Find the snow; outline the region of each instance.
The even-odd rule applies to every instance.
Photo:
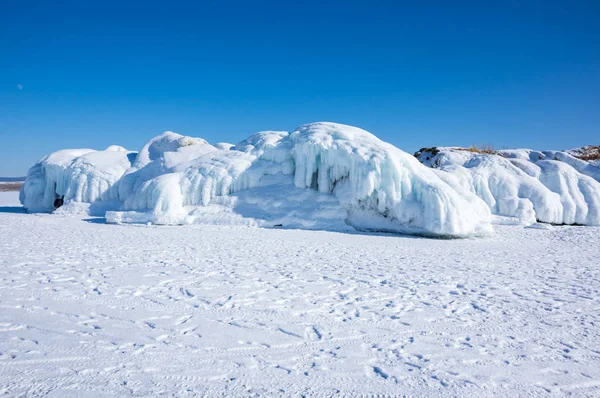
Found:
[[[403,151],[358,128],[334,123],[313,123],[299,127],[290,134],[280,131],[263,131],[253,135],[232,147],[226,144],[214,146],[202,139],[166,132],[150,140],[136,155],[116,146],[101,152],[86,150],[57,152],[39,161],[29,172],[22,194],[22,202],[29,211],[52,211],[55,198],[64,197],[65,205],[57,212],[78,214],[87,208],[79,203],[88,203],[89,214],[104,215],[108,223],[148,223],[169,225],[199,223],[210,223],[346,231],[350,229],[384,231],[440,236],[461,237],[485,235],[491,232],[491,214],[485,203],[466,189],[449,185],[434,172]]]
[[[185,226],[107,225],[99,218],[24,213],[18,205],[17,192],[0,193],[0,391],[8,396],[333,396],[591,396],[600,395],[600,272],[597,261],[600,254],[600,229],[596,227],[497,225],[494,235],[482,239],[436,240],[394,235],[252,228],[241,226],[200,224]],[[299,204],[322,198],[336,202],[336,196],[296,187],[308,197]],[[245,203],[263,204],[260,190],[241,190]],[[285,185],[272,183],[270,189],[282,189]]]
[[[220,150],[230,150],[235,146],[234,144],[223,142],[218,143],[214,144],[214,147]]]
[[[532,162],[538,162],[542,160],[553,160],[562,162],[567,164],[580,173],[591,177],[600,182],[600,167],[597,163],[580,160],[572,155],[578,151],[576,150],[564,151],[536,151],[524,149],[519,150],[506,150],[498,151],[499,155],[509,158],[514,158],[528,160]]]
[[[11,191],[7,192],[4,192],[0,191],[0,206],[16,207],[20,206],[19,198],[18,196],[18,192]],[[22,210],[21,208],[21,212],[25,212]],[[16,208],[15,211],[17,211]]]
[[[498,151],[494,154],[480,154],[457,148],[436,148],[435,151],[430,149],[417,154],[419,160],[436,171],[439,177],[454,187],[463,187],[481,198],[495,215],[517,219],[522,223],[528,225],[538,221],[556,224],[600,225],[600,168],[590,163],[577,159],[565,152],[553,151],[535,151],[526,149]]]

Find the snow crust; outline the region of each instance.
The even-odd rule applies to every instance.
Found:
[[[600,225],[600,168],[591,163],[575,158],[566,152],[556,151],[536,151],[527,149],[507,150],[498,151],[493,154],[480,154],[457,148],[431,148],[417,153],[418,159],[424,164],[434,169],[440,177],[450,185],[463,187],[481,198],[495,215],[516,219],[523,224],[533,224],[537,221],[556,224]]]
[[[104,224],[100,218],[24,214],[15,192],[0,192],[0,389],[5,397],[375,397],[598,397],[600,392],[600,266],[600,227],[496,226],[494,235],[487,239],[434,240],[400,236],[254,228],[203,224],[183,228],[151,226],[124,227]],[[296,188],[307,195],[323,195],[314,190]],[[259,203],[267,198],[257,189],[255,197]],[[309,196],[300,205],[312,203]]]
[[[451,186],[430,169],[420,164],[415,158],[359,128],[333,123],[313,123],[299,127],[290,134],[282,131],[266,131],[257,133],[235,145],[221,144],[214,146],[202,139],[166,132],[152,139],[136,154],[114,146],[104,151],[80,150],[60,151],[42,159],[31,168],[21,194],[21,202],[30,211],[53,211],[54,199],[64,197],[64,207],[59,212],[81,212],[83,207],[72,203],[87,203],[98,212],[104,212],[108,223],[191,224],[198,223],[239,224],[272,227],[341,230],[358,229],[462,237],[491,232],[491,214],[483,202],[466,189]]]

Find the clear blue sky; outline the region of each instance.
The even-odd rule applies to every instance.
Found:
[[[44,154],[61,148],[88,147],[100,149],[115,143],[136,151],[151,137],[167,129],[213,141],[237,142],[254,132],[267,129],[288,130],[311,121],[332,121],[359,126],[411,153],[422,146],[490,143],[498,147],[533,147],[539,149],[561,149],[600,142],[600,1],[341,1],[172,1],[51,1],[3,0],[0,10],[0,176],[24,175],[28,167]]]

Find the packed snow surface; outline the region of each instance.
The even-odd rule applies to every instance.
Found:
[[[600,225],[600,168],[596,164],[573,157],[569,152],[553,151],[537,151],[525,149],[498,151],[492,154],[472,152],[461,148],[441,148],[428,148],[417,153],[417,158],[424,164],[434,169],[439,177],[451,185],[464,188],[481,198],[495,215],[511,218],[521,223],[532,224],[538,221],[556,224]]]
[[[0,202],[0,392],[7,396],[87,397],[226,396],[486,396],[600,396],[600,230],[596,227],[549,226],[498,226],[494,235],[485,239],[435,240],[401,236],[250,228],[230,225],[152,226],[124,226],[104,224],[102,219],[24,213],[15,193],[1,193]]]
[[[357,229],[461,237],[485,234],[491,232],[491,214],[485,203],[466,189],[449,185],[432,170],[420,164],[414,157],[358,128],[334,123],[312,123],[298,128],[290,134],[280,131],[266,131],[255,134],[234,146],[224,143],[214,146],[202,139],[166,132],[150,140],[137,154],[118,147],[111,147],[104,151],[80,150],[65,150],[54,153],[42,159],[30,169],[21,193],[21,202],[28,211],[52,211],[59,204],[65,206],[57,211],[63,214],[81,212],[105,216],[109,223],[191,224],[198,223],[245,225],[346,231]]]

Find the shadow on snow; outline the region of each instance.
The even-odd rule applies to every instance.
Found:
[[[27,214],[27,213],[23,207],[19,206],[0,206],[0,213],[4,213],[21,214]]]

